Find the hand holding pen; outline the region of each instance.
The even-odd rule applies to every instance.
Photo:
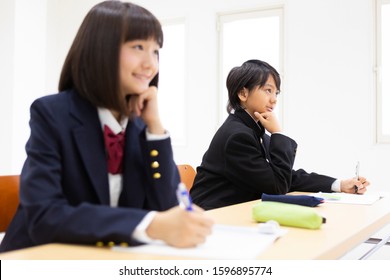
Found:
[[[211,234],[212,227],[214,222],[211,218],[207,216],[204,210],[197,206],[192,204],[190,195],[185,185],[180,183],[177,189],[177,198],[180,205],[167,210],[156,213],[154,218],[146,230],[147,235],[152,239],[157,239],[162,240],[169,245],[182,248],[189,247],[193,247],[205,242],[207,236]]]
[[[358,160],[355,170],[355,179],[359,181],[359,175],[360,167],[360,163]],[[358,194],[359,188],[357,185],[354,185],[354,193],[357,194]]]
[[[354,186],[354,193],[357,194],[363,194],[365,191],[366,193],[366,186],[370,185],[369,184],[365,178],[360,176],[360,163],[358,160],[355,170],[355,179],[361,183],[361,186],[355,185]]]
[[[355,169],[355,174],[354,178],[350,179],[342,180],[340,186],[341,192],[351,193],[356,194],[363,194],[368,190],[366,189],[370,184],[366,179],[366,178],[360,175],[360,163],[358,162]]]

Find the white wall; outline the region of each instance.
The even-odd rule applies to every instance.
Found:
[[[13,62],[14,46],[15,12],[15,6],[13,0],[6,1],[0,0],[0,36],[1,40],[0,47],[0,81],[1,85],[0,92],[0,127],[1,131],[0,138],[0,167],[1,173],[7,173],[11,172],[12,162],[12,150],[9,148],[12,147],[12,137],[8,137],[13,133],[12,120],[13,111],[12,110],[14,86],[13,83],[13,74],[14,66]]]
[[[149,9],[161,19],[186,18],[188,34],[188,91],[182,94],[187,94],[188,144],[174,149],[177,163],[189,163],[197,167],[215,131],[218,123],[217,44],[216,18],[218,13],[261,8],[277,5],[284,5],[285,42],[283,92],[284,104],[284,117],[283,121],[285,132],[296,140],[299,145],[295,166],[341,178],[354,176],[354,168],[357,160],[361,162],[361,173],[369,179],[376,190],[388,191],[385,175],[389,171],[390,145],[378,145],[375,141],[375,95],[373,66],[374,62],[374,0],[282,0],[278,1],[264,0],[202,0],[194,1],[172,0],[139,0],[135,2]],[[12,152],[3,147],[11,142],[8,137],[0,137],[0,173],[19,173],[24,157],[24,144],[27,139],[28,112],[24,105],[12,111],[12,104],[29,91],[28,102],[32,95],[39,96],[56,91],[58,79],[64,57],[82,19],[91,6],[100,1],[56,0],[0,0],[0,29],[2,41],[0,45],[0,70],[2,85],[0,90],[1,126],[17,130],[12,139],[13,147]],[[21,23],[31,25],[27,31],[37,36],[30,35],[27,44],[17,39],[22,29],[13,27]],[[45,21],[41,22],[35,17],[35,13],[46,13]],[[251,38],[236,38],[244,44],[250,44]],[[32,67],[39,59],[45,67]],[[22,69],[23,64],[29,69],[12,72],[12,68]],[[34,83],[21,86],[27,78]],[[11,128],[9,120],[18,119]],[[252,36],[262,36],[254,30]],[[26,14],[26,9],[34,11]]]
[[[25,158],[25,154],[23,148],[30,131],[26,127],[28,120],[28,109],[31,102],[45,90],[44,82],[45,78],[44,74],[46,57],[45,53],[46,31],[46,0],[37,1],[21,0],[14,1],[10,0],[1,0],[0,5],[0,31],[1,36],[0,57],[1,94],[0,98],[1,114],[1,125],[2,133],[0,143],[0,148],[1,156],[0,167],[1,173],[20,173],[19,167]]]

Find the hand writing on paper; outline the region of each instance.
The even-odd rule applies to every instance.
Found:
[[[357,189],[357,194],[364,194],[367,190],[367,188],[370,184],[371,183],[365,179],[367,178],[360,176],[358,177],[360,178],[354,178],[342,180],[340,186],[341,192],[350,193],[355,193],[355,186],[357,186],[358,190]]]
[[[203,209],[200,208],[195,205],[192,205],[193,209],[192,211],[186,211],[178,206],[162,212],[158,212],[146,231],[146,232],[150,238],[162,240],[171,246],[183,248],[188,247],[194,247],[205,242],[206,238],[211,232],[212,225],[214,224],[213,220],[206,215]]]

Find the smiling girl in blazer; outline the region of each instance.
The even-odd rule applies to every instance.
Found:
[[[157,88],[159,64],[159,51],[163,43],[163,35],[160,23],[149,11],[137,5],[115,1],[105,1],[93,7],[86,16],[75,38],[64,63],[59,84],[59,93],[37,99],[31,106],[31,134],[26,146],[27,157],[20,176],[20,206],[1,243],[0,252],[53,242],[62,243],[109,245],[134,245],[157,239],[177,247],[190,247],[202,243],[211,231],[212,222],[199,207],[194,206],[193,211],[187,211],[177,206],[176,189],[180,180],[173,156],[170,137],[160,121],[157,99]],[[111,146],[118,148],[111,152]]]

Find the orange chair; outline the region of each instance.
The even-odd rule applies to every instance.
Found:
[[[17,209],[19,202],[19,179],[20,181],[19,175],[7,175],[3,176],[0,176],[0,232],[5,232],[15,213]]]
[[[181,180],[186,186],[188,191],[191,189],[196,175],[196,171],[195,170],[191,165],[185,164],[180,164],[182,165],[177,165],[179,172]]]

